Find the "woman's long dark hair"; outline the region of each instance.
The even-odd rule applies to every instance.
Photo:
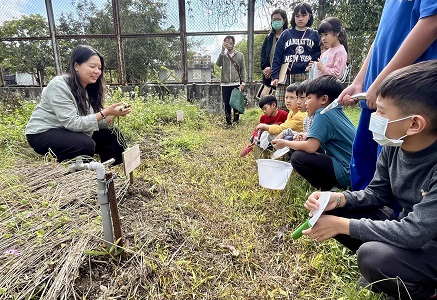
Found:
[[[68,80],[68,84],[75,99],[80,113],[82,115],[89,115],[88,102],[96,113],[103,108],[103,104],[106,84],[104,77],[104,72],[105,66],[103,56],[98,51],[91,47],[86,45],[79,45],[74,48],[72,53],[68,69],[67,70],[67,74],[69,74]],[[89,60],[93,55],[97,55],[100,59],[101,63],[101,74],[95,83],[89,84],[84,89],[80,82],[79,76],[76,72],[75,67],[75,63],[79,64],[79,65]]]
[[[347,53],[348,51],[347,38],[347,34],[339,18],[333,17],[328,17],[324,19],[321,22],[318,27],[318,32],[321,36],[322,33],[328,33],[330,32],[334,34],[338,34],[338,38],[341,45],[342,43]]]
[[[293,28],[296,26],[295,17],[297,13],[306,14],[310,14],[310,17],[307,24],[306,23],[306,27],[311,27],[313,23],[314,19],[312,10],[310,4],[306,3],[300,3],[302,4],[298,4],[294,9],[291,20],[291,27]]]
[[[278,14],[280,14],[283,20],[284,20],[283,29],[284,30],[286,30],[288,27],[288,19],[286,11],[281,9],[277,9],[273,11],[271,15],[271,19],[270,21],[272,22],[273,15]],[[271,34],[275,34],[276,32],[276,31],[272,26],[271,30]]]

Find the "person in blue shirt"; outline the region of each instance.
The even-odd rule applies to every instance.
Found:
[[[319,113],[337,97],[343,89],[342,83],[336,77],[329,75],[323,75],[313,80],[309,81],[306,92],[307,98],[307,111],[309,116],[314,116],[312,124],[305,141],[290,141],[279,139],[272,141],[275,149],[280,149],[284,147],[289,147],[293,150],[290,161],[294,169],[313,186],[322,190],[329,190],[333,188],[347,188],[350,184],[350,179],[349,164],[352,152],[352,144],[356,131],[354,126],[344,112],[340,105],[322,114]],[[324,153],[317,152],[320,147],[326,152]]]
[[[375,172],[377,158],[381,148],[372,138],[372,133],[368,130],[371,114],[376,110],[376,91],[381,82],[393,71],[413,63],[437,58],[437,1],[433,0],[387,0],[385,3],[376,37],[359,72],[353,82],[340,94],[339,98],[341,105],[350,105],[354,103],[349,96],[366,91],[366,101],[362,100],[360,104],[362,108],[353,147],[353,152],[351,162],[351,186],[353,190],[360,190],[365,188],[372,179]]]

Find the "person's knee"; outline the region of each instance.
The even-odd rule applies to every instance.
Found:
[[[300,169],[301,167],[305,166],[305,160],[306,152],[304,151],[297,150],[293,152],[291,156],[290,161],[294,169]]]
[[[94,155],[95,151],[96,144],[95,143],[93,139],[89,138],[90,139],[84,139],[83,143],[82,144],[82,148],[85,153],[85,155],[89,155],[90,156]]]
[[[71,155],[75,156],[79,155],[92,156],[95,154],[95,149],[96,145],[95,141],[91,138],[85,135],[84,134],[81,138],[76,137],[74,145],[71,145],[71,148],[66,150],[66,152],[71,153]]]
[[[393,249],[386,244],[381,242],[371,241],[372,242],[367,242],[361,245],[357,252],[357,261],[359,269],[361,273],[367,280],[371,281],[375,281],[381,279],[381,274],[388,274],[393,267],[392,260],[397,255],[391,250]]]

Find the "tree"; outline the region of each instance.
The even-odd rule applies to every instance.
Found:
[[[12,72],[21,71],[35,74],[38,83],[44,83],[46,74],[54,69],[54,59],[52,55],[51,45],[50,41],[44,40],[30,40],[20,41],[3,42],[3,48],[1,61],[4,68]],[[19,19],[7,21],[0,27],[0,36],[14,38],[28,38],[42,36],[49,36],[49,29],[48,24],[45,18],[38,14],[32,14],[28,16],[24,15]]]
[[[348,55],[351,68],[351,77],[354,78],[362,64],[375,37],[385,0],[342,0],[340,1],[334,1],[335,5],[329,5],[326,9],[326,16],[335,16],[341,19],[348,35],[348,43],[349,51]]]
[[[122,40],[123,53],[125,62],[126,78],[127,82],[144,82],[151,79],[152,69],[159,70],[162,65],[171,66],[180,66],[181,56],[181,46],[177,30],[173,27],[163,28],[166,15],[166,4],[160,1],[144,0],[120,0],[119,5],[121,32],[125,34],[152,33],[174,33],[174,36],[162,37],[140,37],[126,38]],[[115,32],[111,4],[109,0],[102,9],[96,9],[92,2],[88,0],[80,0],[76,3],[79,19],[75,18],[71,14],[60,19],[60,31],[67,35],[72,27],[77,32],[82,32],[86,34],[106,34]],[[118,64],[115,39],[95,39],[86,41],[101,52],[105,59],[107,70],[111,72],[118,73]]]
[[[260,59],[261,55],[261,51],[263,43],[267,35],[263,34],[261,35],[255,35],[254,40],[254,44],[253,57],[254,61],[253,72],[253,79],[254,81],[258,81],[262,80],[262,73]],[[246,69],[247,71],[248,61],[247,40],[243,39],[243,40],[237,43],[235,47],[236,49],[244,54]]]

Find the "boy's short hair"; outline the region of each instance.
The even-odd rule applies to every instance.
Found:
[[[420,115],[429,121],[428,125],[433,132],[437,132],[437,103],[436,99],[437,91],[437,60],[430,60],[428,61],[420,62],[397,70],[393,72],[382,81],[377,90],[377,95],[388,99],[394,103],[401,113],[406,116],[415,114]]]
[[[271,95],[266,95],[262,97],[259,102],[259,106],[261,109],[267,104],[272,105],[270,104],[275,103],[277,107],[277,98],[275,96]]]
[[[290,92],[296,92],[299,84],[297,83],[294,83],[290,84],[288,87],[287,85],[286,92],[292,93]]]
[[[340,80],[335,77],[331,75],[323,75],[310,81],[306,89],[306,93],[307,95],[311,94],[315,94],[318,98],[324,95],[328,95],[328,101],[331,102],[337,98],[344,89],[343,85]]]
[[[306,91],[308,84],[310,80],[306,79],[308,80],[305,80],[299,83],[297,88],[296,91],[297,96],[302,96],[300,95],[306,94]]]

